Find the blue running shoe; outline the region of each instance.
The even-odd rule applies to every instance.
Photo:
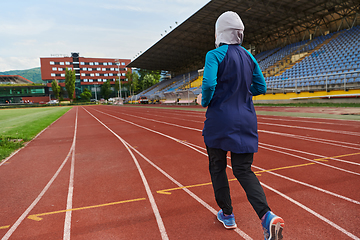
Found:
[[[233,229],[237,227],[236,223],[235,222],[234,214],[233,214],[226,216],[224,215],[222,210],[220,210],[217,215],[217,219],[221,222],[222,222],[225,228],[228,229]]]
[[[284,220],[280,217],[277,216],[270,211],[268,211],[265,215],[265,217],[263,221],[262,220],[262,225],[264,232],[264,239],[267,240],[279,240],[283,239],[282,233],[284,226]]]

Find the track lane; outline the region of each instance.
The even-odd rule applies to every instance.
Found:
[[[155,157],[154,161],[161,169],[165,169],[166,172],[184,185],[193,184],[199,177],[204,179],[198,182],[209,181],[209,177],[206,167],[198,169],[194,167],[197,163],[192,161],[199,155],[185,147],[179,149],[179,143],[172,141],[167,141],[162,137],[145,130],[139,132],[139,128],[131,125],[118,123],[112,124],[108,117],[98,112],[89,110],[91,112],[114,131],[124,136],[124,139],[146,156],[151,155]],[[205,220],[203,218],[203,214],[198,214],[199,211],[204,212],[203,208],[199,207],[199,203],[187,194],[185,194],[181,191],[176,194],[167,195],[159,194],[154,196],[161,212],[165,212],[163,220],[170,239],[184,239],[185,236],[189,237],[189,231],[194,239],[204,238],[209,239],[217,239],[218,235],[214,236],[210,231],[212,224],[209,225],[209,221],[214,223],[215,218],[214,213],[210,213],[210,217]],[[139,159],[140,163],[143,167],[145,174],[150,176],[148,178],[150,186],[156,186],[158,191],[159,190],[177,187],[169,181],[164,181],[157,177],[151,177],[159,175],[158,171]],[[224,239],[234,235],[233,231],[228,231],[222,234]],[[140,139],[130,135],[135,132],[142,136]],[[204,202],[213,202],[213,196],[209,194],[205,198],[212,199]],[[153,155],[156,150],[161,150],[161,154]],[[222,231],[224,226],[218,226],[217,230]],[[189,165],[186,160],[191,160],[193,166]],[[163,148],[160,143],[166,144],[167,148]],[[205,214],[209,215],[208,210],[205,209]],[[154,140],[148,143],[148,139]],[[206,165],[206,161],[200,162]],[[199,171],[205,173],[200,175]],[[174,164],[175,161],[180,164]]]
[[[28,214],[37,209],[38,205],[44,204],[44,208],[51,209],[59,206],[55,206],[50,199],[58,198],[67,189],[62,187],[60,182],[68,177],[61,171],[68,168],[67,160],[71,152],[71,148],[74,138],[75,112],[72,108],[53,124],[46,129],[40,136],[32,141],[24,148],[15,155],[5,164],[0,167],[0,176],[2,184],[1,195],[4,196],[0,209],[0,214],[7,214],[0,217],[0,227],[5,220],[9,224],[9,228],[0,232],[2,239],[7,239],[10,237],[20,239],[24,237],[28,239],[36,239],[36,236],[44,236],[53,234],[52,230],[44,228],[40,231],[36,231],[29,226],[29,222],[26,218]],[[52,186],[58,186],[58,191],[52,191]],[[45,196],[51,196],[47,200]],[[59,230],[62,236],[61,226]]]
[[[146,176],[157,203],[170,239],[220,239],[234,238],[237,234],[232,231],[224,231],[223,226],[218,223],[211,211],[205,209],[185,191],[190,190],[212,208],[217,209],[210,185],[196,186],[196,184],[209,183],[210,179],[207,168],[207,157],[181,144],[192,142],[204,148],[202,137],[198,132],[178,128],[174,126],[161,126],[161,123],[151,122],[131,116],[125,118],[158,131],[163,131],[182,140],[178,142],[140,130],[128,124],[120,124],[118,120],[100,114],[91,110],[97,107],[87,107],[118,134],[134,146],[134,151],[139,150],[169,173],[185,183],[193,184],[193,188],[173,190],[170,194],[160,194],[155,191],[178,187],[139,155],[135,154]],[[73,211],[72,239],[117,239],[122,238],[143,239],[144,234],[151,239],[160,239],[160,234],[153,231],[158,227],[147,200],[109,206],[92,205],[98,208]],[[111,198],[116,192],[112,180],[123,178],[120,172],[114,175],[101,177],[105,172],[97,159],[103,159],[101,154],[107,154],[111,158],[119,155],[114,153],[114,148],[118,151],[120,145],[113,144],[115,140],[102,130],[96,133],[100,128],[86,117],[82,121],[83,128],[82,139],[76,143],[76,166],[89,167],[87,177],[75,168],[74,195],[81,191],[81,195],[74,197],[74,201],[89,201],[89,206],[101,198],[95,194],[89,194],[89,189],[99,191],[97,179],[101,179],[102,186],[109,185],[104,194]],[[312,209],[345,230],[359,236],[359,231],[354,223],[359,222],[359,216],[356,212],[358,205],[298,184],[265,172],[258,177],[263,182]],[[285,236],[292,239],[304,239],[304,236],[316,236],[312,239],[323,239],[330,236],[339,239],[347,239],[345,234],[307,211],[302,210],[292,202],[283,200],[285,198],[265,188],[270,204],[278,214],[286,218],[287,225]],[[308,166],[277,170],[275,172],[300,179],[313,179],[315,184],[330,189],[336,185],[349,187],[340,190],[347,193],[353,191],[354,180],[337,174],[329,174],[332,170],[322,170],[323,166],[311,165]],[[254,239],[262,239],[260,224],[236,180],[230,183],[238,224],[242,231],[248,234]],[[44,231],[41,237],[51,239],[51,235],[42,228],[47,227],[63,230],[65,213],[44,216],[48,221],[37,222],[37,227],[22,228],[32,220],[26,220],[19,229],[19,238],[36,239],[36,230]],[[304,163],[301,159],[291,158],[284,159],[283,154],[262,149],[255,156],[256,165],[269,164],[274,167],[289,166],[289,163]],[[62,209],[66,209],[66,200],[70,167],[70,163],[64,166],[64,178],[61,172],[54,184],[60,186],[50,188],[48,192],[62,198]],[[43,202],[52,203],[56,197],[47,194],[37,207],[44,209]],[[199,123],[192,121],[194,117],[189,114],[191,119],[181,121],[188,127],[197,127]],[[123,187],[133,191],[132,181],[127,185],[117,185],[116,190],[121,191]],[[112,167],[117,163],[110,161],[106,170],[108,174],[112,172]],[[324,177],[320,183],[316,179],[315,175],[321,172]],[[140,209],[148,205],[146,213],[133,211],[133,209]],[[328,211],[328,206],[322,202],[328,202],[337,207]],[[269,140],[278,142],[284,135]],[[145,226],[143,232],[138,232],[138,226]],[[229,179],[233,177],[230,168],[228,173]],[[302,156],[310,158],[308,154],[296,153]],[[350,161],[357,155],[345,157]],[[110,111],[118,107],[104,107]],[[89,173],[95,169],[99,175]],[[175,119],[174,124],[182,124]],[[100,145],[107,150],[102,151]],[[79,203],[80,208],[86,206]],[[39,223],[47,223],[40,227]],[[160,114],[165,117],[165,111]],[[59,193],[61,184],[63,190]],[[288,209],[297,209],[295,212]],[[324,145],[317,142],[318,146]],[[122,215],[116,215],[118,211]]]
[[[137,120],[138,120],[138,119],[137,118]]]

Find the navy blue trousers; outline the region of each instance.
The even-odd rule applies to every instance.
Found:
[[[248,200],[256,212],[260,219],[270,209],[267,203],[266,197],[258,179],[251,169],[251,166],[253,162],[253,153],[242,153],[244,154],[231,153],[231,162],[234,175],[237,179],[246,193]],[[228,180],[226,172],[227,164],[227,152],[223,150],[207,147],[207,150],[209,158],[209,168],[216,201],[218,205],[223,211],[225,214],[230,215],[233,211]]]

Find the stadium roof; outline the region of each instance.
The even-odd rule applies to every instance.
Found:
[[[215,23],[217,19],[223,12],[231,10],[237,12],[240,16],[245,26],[243,46],[250,49],[250,46],[256,46],[256,52],[270,49],[282,44],[283,45],[303,40],[304,38],[308,39],[310,34],[318,35],[328,31],[332,32],[344,28],[350,28],[357,20],[358,14],[360,17],[360,4],[359,0],[212,0],[181,24],[165,36],[127,66],[151,70],[167,70],[178,74],[198,69],[203,67],[206,52],[214,48],[214,40]]]
[[[12,83],[13,84],[32,84],[33,82],[21,76],[17,75],[0,75],[0,84]]]

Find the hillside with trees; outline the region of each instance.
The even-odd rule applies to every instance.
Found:
[[[14,70],[2,72],[0,72],[0,75],[19,75],[35,83],[44,83],[41,78],[41,74],[40,67],[36,68],[35,68],[24,70]]]

